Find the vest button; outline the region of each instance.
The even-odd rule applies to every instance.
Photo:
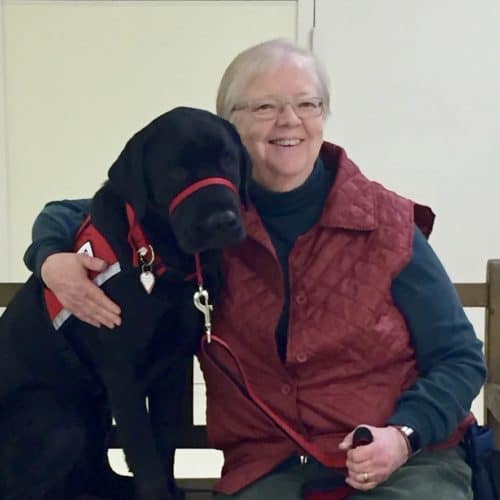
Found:
[[[282,394],[287,395],[289,395],[291,392],[291,386],[288,384],[283,384],[281,388],[281,390]]]
[[[307,362],[308,356],[304,353],[300,353],[296,356],[296,360],[301,363],[304,363],[306,360]]]
[[[297,292],[295,299],[297,304],[301,305],[306,303],[307,301],[307,297],[305,293],[303,292],[299,292],[298,294]]]

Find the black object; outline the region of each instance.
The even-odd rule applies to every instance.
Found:
[[[369,444],[373,441],[373,436],[370,430],[367,427],[361,426],[355,429],[353,437],[353,448]]]
[[[486,426],[482,426],[475,424],[470,426],[464,438],[464,446],[466,453],[466,460],[472,471],[472,485],[474,496],[474,500],[500,500],[500,450],[496,449],[492,429]]]

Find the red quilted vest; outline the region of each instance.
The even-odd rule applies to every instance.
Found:
[[[283,276],[271,242],[255,210],[251,208],[245,215],[248,237],[243,244],[226,252],[227,287],[214,313],[213,332],[229,344],[243,365],[250,383],[262,399],[296,430],[327,451],[334,452],[344,436],[360,423],[382,426],[393,412],[397,397],[416,380],[418,374],[414,354],[405,322],[392,300],[390,284],[411,258],[414,221],[428,234],[432,226],[431,213],[364,177],[340,147],[325,143],[320,154],[326,166],[337,166],[336,179],[319,222],[297,241],[290,255],[290,316],[286,364],[281,363],[276,347],[275,332],[283,305]],[[207,425],[210,443],[224,452],[225,463],[221,480],[217,483],[216,490],[231,494],[268,472],[299,449],[258,410],[210,360],[200,353],[200,360],[207,384]],[[234,362],[221,350],[213,345],[219,359],[236,374]]]

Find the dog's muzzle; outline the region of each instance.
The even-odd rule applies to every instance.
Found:
[[[169,205],[169,214],[172,218],[172,224],[178,243],[183,251],[190,254],[211,249],[219,249],[236,243],[242,240],[245,234],[236,200],[239,198],[236,186],[226,178],[218,177],[209,177],[192,184],[176,195]],[[202,189],[211,186],[222,186],[230,189],[232,193],[236,194],[236,199],[229,200],[211,207],[198,207],[196,211],[191,211],[189,220],[185,216],[176,221],[176,210],[179,206],[179,213],[182,213],[182,203],[193,194]]]
[[[200,223],[201,229],[208,233],[212,232],[219,233],[230,232],[238,229],[240,226],[238,215],[232,210],[224,210],[224,211],[215,213],[211,215],[206,219]]]

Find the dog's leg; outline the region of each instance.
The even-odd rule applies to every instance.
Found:
[[[191,355],[187,356],[179,356],[177,363],[171,366],[168,372],[155,380],[150,386],[149,395],[149,411],[155,439],[161,458],[164,469],[169,481],[169,488],[177,499],[183,498],[182,492],[176,487],[173,473],[175,450],[182,425],[185,418],[185,400],[187,382],[192,379],[188,376],[188,370],[192,369]]]
[[[168,491],[166,474],[162,467],[159,455],[155,444],[150,420],[146,409],[144,389],[135,380],[134,373],[129,373],[129,367],[118,370],[114,370],[102,375],[107,386],[113,414],[117,423],[118,433],[123,446],[127,462],[134,475],[137,490],[141,500],[174,500]],[[124,381],[131,381],[127,386]]]

